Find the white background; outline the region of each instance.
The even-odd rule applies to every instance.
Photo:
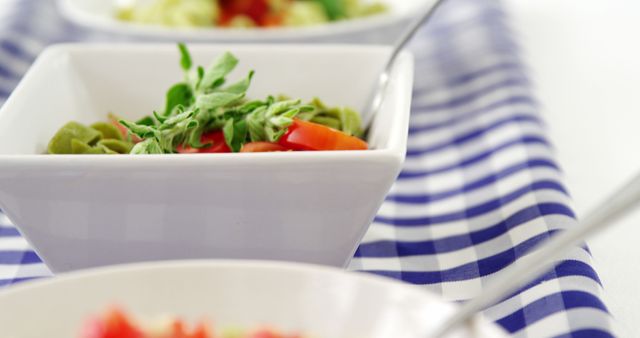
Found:
[[[525,50],[537,88],[538,97],[543,105],[543,112],[565,174],[568,187],[574,198],[576,211],[582,215],[640,170],[640,0],[508,0],[504,1],[513,15],[513,25]],[[621,337],[640,337],[640,211],[634,213],[615,227],[589,241],[596,265],[605,288],[604,295],[610,310],[616,319],[616,328]]]

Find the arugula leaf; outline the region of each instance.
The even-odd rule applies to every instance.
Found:
[[[182,69],[186,72],[190,70],[192,66],[192,61],[191,56],[185,44],[183,43],[178,43],[179,50],[181,55],[181,59],[180,62]]]
[[[193,93],[191,87],[186,83],[179,83],[172,86],[169,90],[166,95],[166,102],[164,116],[169,116],[172,114],[175,107],[180,105],[184,107],[189,107],[193,103],[194,99]]]
[[[161,124],[169,117],[167,116],[158,114],[156,111],[153,111],[153,115],[156,120]],[[143,124],[141,123],[135,122],[138,124]],[[146,125],[148,124],[144,124],[142,125]]]
[[[267,136],[265,128],[264,129],[266,119],[265,114],[267,109],[265,105],[255,108],[251,113],[246,116],[246,120],[251,142],[258,142],[267,140]]]
[[[146,126],[151,126],[155,125],[155,121],[153,117],[151,116],[146,116],[136,121],[137,124],[148,125]],[[154,116],[156,114],[155,110],[154,112]]]
[[[237,109],[239,113],[246,115],[254,112],[258,109],[264,107],[266,108],[270,103],[263,101],[257,100],[253,100],[255,101],[250,101],[245,103]]]
[[[230,148],[235,152],[239,152],[244,144],[246,143],[247,135],[248,134],[247,125],[245,120],[241,120],[234,123],[234,137]]]
[[[230,149],[234,152],[239,152],[246,141],[247,135],[247,123],[245,120],[241,120],[237,121],[233,119],[228,119],[223,128],[223,132],[225,140]]]
[[[224,137],[226,142],[228,146],[229,145],[233,143],[234,133],[234,123],[233,119],[228,119],[225,123],[222,130],[223,130]]]
[[[230,93],[234,93],[238,94],[243,93],[244,95],[248,89],[251,83],[251,81],[255,73],[252,69],[246,78],[243,79],[238,82],[227,87],[224,91]]]
[[[132,148],[130,154],[162,154],[164,153],[157,140],[151,138],[138,143]]]
[[[197,69],[197,78],[196,83],[194,87],[196,90],[196,92],[199,88],[201,84],[202,80],[204,76],[205,71],[203,67],[202,66],[198,66]]]
[[[207,132],[222,129],[225,141],[232,151],[239,152],[245,143],[261,141],[277,142],[286,132],[295,117],[323,124],[356,135],[361,134],[359,117],[354,111],[344,108],[328,108],[320,101],[316,99],[309,105],[301,104],[301,100],[291,100],[283,96],[274,97],[270,96],[263,100],[248,101],[244,99],[255,74],[252,70],[242,79],[225,87],[226,77],[237,65],[238,59],[230,53],[224,53],[206,70],[199,66],[194,70],[191,57],[185,45],[180,44],[181,66],[186,73],[186,80],[171,87],[166,96],[166,104],[164,112],[153,112],[153,115],[135,123],[124,121],[120,122],[132,133],[144,140],[134,146],[130,153],[142,154],[175,153],[178,145],[200,148],[207,146],[201,142],[202,135]],[[121,145],[111,142],[110,146],[115,150],[122,151]]]
[[[272,142],[277,142],[284,134],[287,130],[289,126],[293,125],[293,118],[300,112],[300,108],[293,108],[279,115],[269,117],[269,110],[266,114],[267,119],[265,129],[267,137],[267,141]]]
[[[186,139],[186,144],[192,148],[198,149],[206,147],[210,145],[211,143],[204,144],[201,142],[201,138],[204,132],[204,128],[194,128],[190,134],[189,135],[187,141]]]
[[[143,139],[156,136],[158,131],[155,127],[138,124],[124,120],[119,120],[119,123],[126,127],[132,133]]]
[[[172,116],[165,120],[159,128],[161,130],[169,129],[174,127],[177,125],[186,121],[188,124],[193,123],[199,123],[191,118],[195,115],[196,111],[192,110],[188,110],[183,112],[176,115]]]
[[[293,118],[302,112],[310,111],[314,109],[312,106],[300,105],[300,100],[288,100],[286,101],[281,101],[275,102],[268,107],[264,114],[264,128],[266,136],[266,141],[271,142],[277,142],[284,134],[293,123]]]
[[[226,76],[236,67],[238,63],[238,59],[229,52],[225,52],[211,65],[209,69],[205,71],[201,82],[200,83],[200,89],[204,88],[206,90],[211,90],[219,87],[224,84]]]
[[[275,142],[279,140],[293,122],[293,118],[302,113],[313,111],[315,107],[308,105],[300,105],[300,100],[274,101],[272,98],[263,103],[258,101],[251,102],[245,105],[256,108],[245,116],[249,133],[249,138],[251,142],[266,141],[271,142]],[[239,111],[243,111],[246,107],[241,107]]]
[[[209,94],[199,95],[196,99],[195,103],[195,107],[205,111],[209,111],[238,102],[240,100],[245,97],[245,93],[236,93],[218,92],[214,92]]]

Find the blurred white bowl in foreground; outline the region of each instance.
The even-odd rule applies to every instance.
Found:
[[[444,302],[437,296],[410,285],[372,275],[343,272],[337,269],[288,263],[237,261],[198,261],[192,262],[167,262],[104,268],[69,274],[42,281],[31,282],[0,292],[0,325],[3,337],[28,338],[59,338],[76,337],[83,321],[90,315],[101,314],[109,305],[118,304],[137,317],[152,318],[159,315],[172,314],[194,321],[204,317],[213,320],[217,328],[234,327],[252,328],[266,324],[282,330],[302,332],[316,338],[422,338],[456,309],[453,304]],[[467,338],[505,338],[503,331],[492,323],[477,318],[448,337]]]

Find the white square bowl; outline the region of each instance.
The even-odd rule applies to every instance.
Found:
[[[413,76],[413,58],[406,52],[397,61],[384,104],[371,129],[368,140],[374,150],[346,152],[320,152],[124,156],[78,155],[44,155],[48,141],[60,126],[71,120],[87,123],[104,120],[109,111],[133,119],[148,114],[162,105],[166,89],[181,78],[176,47],[170,44],[141,45],[59,45],[48,49],[38,59],[0,111],[0,205],[53,272],[129,262],[175,259],[221,258],[283,260],[338,266],[347,264],[398,174],[405,155]],[[318,96],[330,104],[363,108],[372,84],[390,52],[388,47],[373,46],[243,45],[195,45],[190,47],[196,64],[206,64],[223,51],[232,51],[242,62],[231,77],[240,79],[250,68],[257,71],[248,97],[258,98],[281,93],[305,99]]]

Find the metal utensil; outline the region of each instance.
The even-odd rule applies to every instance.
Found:
[[[436,11],[446,0],[437,0],[430,5],[426,7],[419,12],[414,21],[409,25],[407,29],[395,43],[391,54],[378,78],[377,84],[375,84],[369,97],[368,104],[362,112],[362,121],[364,129],[367,130],[372,122],[374,117],[379,110],[383,101],[390,77],[390,73],[397,58],[400,53],[422,25],[430,19]]]
[[[497,274],[495,278],[479,296],[469,301],[459,308],[457,312],[437,329],[430,337],[441,337],[470,320],[475,314],[496,303],[514,292],[520,287],[533,280],[553,267],[555,263],[577,245],[598,232],[614,224],[619,219],[631,211],[640,201],[640,173],[629,182],[621,188],[617,190],[586,216],[580,225],[557,234],[537,246],[531,252]]]

